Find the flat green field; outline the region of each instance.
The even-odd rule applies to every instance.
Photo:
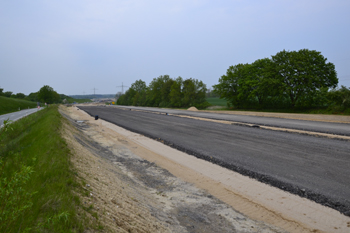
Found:
[[[223,99],[221,99],[217,97],[210,97],[208,98],[205,99],[212,105],[215,106],[227,106],[227,101]]]
[[[25,100],[19,99],[10,98],[6,97],[0,96],[0,115],[17,111],[20,109],[21,109],[34,108],[37,106],[37,103]]]

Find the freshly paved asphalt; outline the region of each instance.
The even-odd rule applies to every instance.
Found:
[[[270,117],[262,117],[242,115],[215,113],[201,112],[182,110],[164,109],[148,107],[119,106],[112,106],[121,108],[136,109],[146,111],[168,113],[179,115],[183,115],[213,119],[232,121],[237,122],[254,124],[268,126],[309,131],[316,132],[327,133],[339,135],[345,135],[350,136],[350,124],[325,122],[313,121],[297,120],[293,119],[286,119]]]
[[[8,119],[12,121],[15,121],[20,119],[21,118],[38,111],[38,109],[37,108],[33,108],[31,109],[27,109],[16,112],[11,113],[7,114],[0,115],[0,126],[2,126],[4,121]]]
[[[349,216],[350,215],[350,142],[348,141],[317,137],[236,125],[230,125],[197,120],[147,112],[134,111],[127,109],[104,107],[91,107],[78,107],[93,116],[97,115],[101,118],[127,129],[161,141],[171,146],[200,158],[207,160],[287,191],[308,198],[324,205],[329,206]],[[259,116],[250,119],[260,121]],[[304,121],[305,126],[311,122]],[[294,121],[286,120],[287,124]],[[285,119],[278,119],[282,122]]]

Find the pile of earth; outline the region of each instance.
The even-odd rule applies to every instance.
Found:
[[[197,108],[192,106],[193,107],[191,107],[186,110],[193,111],[198,111],[198,109]]]

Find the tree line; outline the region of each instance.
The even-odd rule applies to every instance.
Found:
[[[117,103],[119,105],[149,106],[158,107],[187,107],[194,106],[198,108],[207,108],[210,104],[206,100],[206,93],[207,89],[205,84],[199,80],[190,78],[185,80],[181,77],[175,78],[170,78],[169,75],[162,75],[153,79],[148,86],[141,79],[134,82],[126,92],[118,98]]]
[[[39,91],[30,93],[29,95],[26,95],[22,93],[13,94],[13,92],[9,91],[4,92],[3,90],[5,89],[1,88],[0,89],[0,96],[2,96],[10,98],[22,99],[34,102],[38,102],[50,104],[57,103],[63,103],[65,99],[66,101],[71,103],[75,101],[77,101],[73,98],[65,95],[57,93],[53,88],[47,85],[44,85]]]
[[[334,64],[329,62],[320,52],[314,50],[302,49],[298,51],[287,51],[283,50],[270,58],[259,59],[250,64],[239,64],[229,67],[225,75],[221,76],[217,85],[214,85],[214,92],[227,101],[229,105],[235,108],[281,108],[303,108],[324,107],[334,105],[339,105],[343,107],[350,107],[350,90],[343,86],[339,89],[335,89],[337,86],[338,80]]]

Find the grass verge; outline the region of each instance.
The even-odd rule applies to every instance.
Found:
[[[228,108],[227,105],[227,101],[218,97],[210,97],[205,99],[212,105],[215,106],[221,106],[224,108],[218,109],[213,109],[217,111],[223,110],[221,111],[226,111],[230,110],[235,111],[246,111],[263,112],[284,113],[291,113],[310,114],[318,114],[339,115],[350,115],[350,108],[346,108],[337,106],[334,106],[326,108],[300,108],[278,109],[258,109],[254,108],[250,109],[240,109]]]
[[[212,105],[215,106],[225,106],[223,107],[227,106],[227,101],[225,99],[221,99],[218,97],[209,97],[205,99]]]
[[[34,108],[37,106],[37,103],[25,100],[19,99],[10,98],[6,97],[0,96],[0,115],[17,111],[20,109],[21,109]]]
[[[61,138],[60,131],[63,119],[59,113],[56,106],[52,106],[13,123],[2,128],[0,132],[0,224],[0,232],[82,232],[84,229],[82,220],[77,218],[76,207],[79,203],[79,197],[74,194],[72,190],[78,189],[79,185],[75,175],[72,170],[70,160],[70,152],[65,141]]]

